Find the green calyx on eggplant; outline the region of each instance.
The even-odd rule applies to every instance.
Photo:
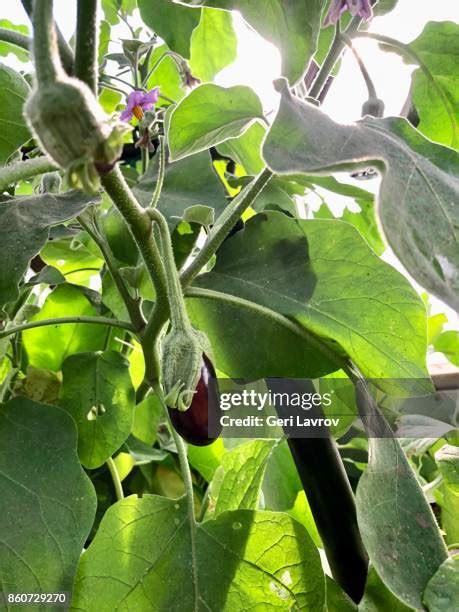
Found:
[[[200,374],[191,402],[187,410],[183,411],[176,408],[168,407],[170,419],[175,430],[188,443],[199,446],[209,445],[218,438],[221,432],[220,417],[221,413],[216,383],[216,374],[212,363],[203,352],[201,361]],[[209,431],[210,426],[212,430],[212,435]]]

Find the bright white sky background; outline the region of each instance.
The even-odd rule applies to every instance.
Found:
[[[280,57],[277,49],[247,27],[240,18],[236,17],[235,24],[239,39],[239,55],[237,61],[217,75],[216,82],[221,85],[248,84],[259,94],[266,111],[276,109],[278,97],[272,86],[272,81],[280,75]],[[459,0],[399,0],[397,7],[386,16],[374,18],[369,31],[390,36],[407,43],[419,35],[427,22],[448,20],[459,22]],[[395,115],[399,113],[406,99],[410,85],[410,75],[414,67],[405,65],[397,55],[381,52],[376,42],[361,39],[354,42],[360,53],[375,84],[378,95],[385,101],[386,115]],[[361,107],[367,96],[366,88],[351,53],[347,53],[343,61],[341,70],[325,103],[322,108],[335,120],[346,123],[359,119]],[[76,2],[71,0],[54,0],[57,22],[67,39],[73,35],[75,20]],[[0,18],[9,20],[16,24],[29,22],[19,0],[0,0]],[[459,329],[459,316],[437,300],[432,299],[432,312],[446,312],[450,321],[444,328]],[[113,40],[111,51],[120,51],[116,38],[130,37],[124,25],[112,30]],[[11,54],[5,61],[15,69],[25,69]],[[358,184],[366,189],[377,190],[379,182],[374,180]],[[391,253],[387,252],[384,258],[400,270],[401,266]],[[338,211],[347,202],[338,197],[334,203]],[[439,354],[429,356],[433,366],[438,361]],[[340,180],[352,182],[348,175],[343,175]],[[328,193],[326,201],[331,201]]]

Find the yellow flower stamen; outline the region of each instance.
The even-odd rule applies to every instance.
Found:
[[[138,105],[136,105],[133,109],[133,111],[132,111],[135,117],[140,121],[144,116],[144,112],[142,108]]]

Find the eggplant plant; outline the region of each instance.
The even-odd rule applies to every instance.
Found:
[[[443,328],[448,317],[428,313],[429,294],[454,311],[459,308],[459,26],[453,22],[430,22],[409,45],[369,27],[373,18],[398,9],[396,0],[76,0],[75,32],[69,43],[56,24],[53,0],[12,0],[28,14],[28,26],[0,20],[0,564],[2,609],[43,609],[236,612],[250,610],[362,611],[454,610],[459,602],[458,449],[455,384],[446,392],[427,370],[427,354],[435,349],[459,366],[459,335]],[[281,57],[280,76],[272,83],[273,110],[248,85],[219,86],[217,75],[236,60],[241,27],[248,27],[277,47]],[[409,97],[399,116],[386,116],[384,100],[355,42],[364,37],[413,66]],[[345,54],[354,55],[355,78],[363,81],[369,96],[351,124],[338,124],[324,111]],[[272,398],[297,395],[303,403],[292,410]],[[338,217],[333,203],[344,197],[355,206]],[[393,267],[382,257],[389,246],[400,265]],[[371,179],[376,188],[369,192],[358,179]]]

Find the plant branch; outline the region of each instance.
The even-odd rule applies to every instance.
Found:
[[[336,26],[334,39],[326,57],[308,93],[309,97],[319,99],[322,90],[335,65],[340,57],[346,44],[341,35],[339,20]],[[346,36],[352,37],[358,29],[362,22],[362,20],[357,14],[350,22],[345,31]]]
[[[98,231],[94,231],[90,224],[84,219],[83,214],[76,218],[91,238],[92,238],[99,248],[106,264],[109,272],[126,307],[133,326],[136,331],[140,331],[146,324],[139,306],[139,302],[132,297],[129,292],[114,260],[113,254],[106,240],[100,235]]]
[[[167,318],[168,310],[167,287],[166,275],[160,253],[152,232],[152,223],[147,211],[143,209],[133,195],[123,177],[120,169],[117,165],[110,173],[102,176],[101,181],[109,196],[124,218],[139,248],[148,272],[156,291],[156,301],[153,314],[142,334],[142,348],[144,352],[146,367],[146,377],[151,385],[159,379],[159,354],[157,344],[158,335]]]
[[[36,80],[39,85],[55,82],[59,76],[63,75],[63,69],[61,65],[53,16],[53,0],[35,0],[32,19],[33,23],[33,49]]]
[[[131,88],[131,89],[135,89],[135,86],[127,81],[116,76],[107,74],[102,74],[102,79],[103,81],[108,78],[114,80],[123,84]],[[123,93],[125,93],[124,90]]]
[[[38,157],[0,168],[0,192],[10,185],[18,181],[33,177],[37,175],[55,170],[59,167],[47,157]]]
[[[29,51],[32,49],[33,41],[30,37],[15,31],[4,28],[0,28],[0,40],[14,45],[22,48]]]
[[[58,44],[59,52],[62,64],[65,70],[68,74],[72,74],[73,68],[73,60],[74,62],[73,52],[71,48],[65,39],[60,30],[56,25],[56,29]],[[32,20],[33,8],[33,0],[21,0],[23,6],[30,19]]]
[[[185,443],[175,430],[171,422],[167,409],[166,410],[167,418],[177,450],[183,479],[185,487],[187,501],[188,517],[190,525],[190,538],[192,562],[193,579],[195,595],[195,610],[199,610],[199,597],[197,563],[197,547],[196,543],[197,529],[197,524],[195,515],[193,486],[191,472],[189,465]]]
[[[76,34],[75,65],[74,70],[75,76],[86,83],[94,93],[97,94],[98,76],[98,40],[99,36],[98,17],[98,0],[78,0],[77,9],[77,25]]]
[[[110,90],[115,91],[125,96],[127,96],[126,95],[125,91],[109,83],[103,78],[101,78],[99,82],[100,86]]]
[[[145,88],[150,78],[155,71],[164,59],[169,56],[173,59],[179,71],[181,70],[181,58],[174,52],[169,50],[163,53],[153,65],[146,76],[142,82],[142,88]]]
[[[192,562],[193,580],[195,591],[195,610],[199,609],[198,605],[199,601],[197,563],[197,553],[196,540],[197,524],[194,506],[194,495],[192,477],[187,455],[186,445],[175,429],[170,419],[169,412],[165,403],[162,391],[156,383],[153,388],[162,405],[176,446],[184,484],[187,501],[188,516],[190,527],[190,535]]]
[[[151,221],[147,212],[140,205],[129,188],[118,166],[116,166],[111,172],[101,177],[102,183],[108,194],[126,221],[140,250],[153,283],[160,295],[165,294],[166,284],[166,277],[164,268],[159,251],[151,231]]]
[[[116,465],[112,457],[109,457],[106,462],[106,464],[110,472],[114,487],[117,500],[120,501],[124,499],[124,494],[121,481],[119,475]]]
[[[30,329],[46,326],[55,326],[65,324],[95,324],[111,326],[126,330],[132,333],[136,332],[130,322],[123,321],[106,317],[86,316],[70,316],[68,317],[53,318],[33,321],[15,326],[10,327],[0,331],[0,339],[4,338],[17,333]]]
[[[337,22],[333,42],[323,63],[308,93],[308,96],[315,99],[319,98],[321,91],[340,56],[344,48],[344,44],[340,38],[340,27],[339,22]]]
[[[158,153],[159,157],[159,163],[158,176],[155,188],[150,205],[151,208],[156,208],[160,197],[164,181],[165,173],[166,159],[165,144],[165,140],[164,136],[159,136],[159,149]]]
[[[173,248],[168,226],[164,217],[160,211],[156,209],[148,209],[148,213],[151,219],[158,224],[159,231],[161,236],[162,250],[166,272],[166,276],[171,325],[176,329],[186,330],[190,327],[180,281],[174,258]]]
[[[345,34],[341,34],[342,37],[346,44],[350,49],[354,56],[359,66],[361,73],[366,85],[368,93],[369,99],[373,99],[373,100],[378,98],[377,94],[376,89],[369,73],[360,55],[353,45],[351,39]]]
[[[259,175],[236,196],[218,218],[209,234],[206,242],[201,250],[188,268],[182,271],[181,276],[182,285],[186,286],[190,283],[216,252],[239,219],[241,215],[255,200],[271,179],[274,174],[266,167]]]

